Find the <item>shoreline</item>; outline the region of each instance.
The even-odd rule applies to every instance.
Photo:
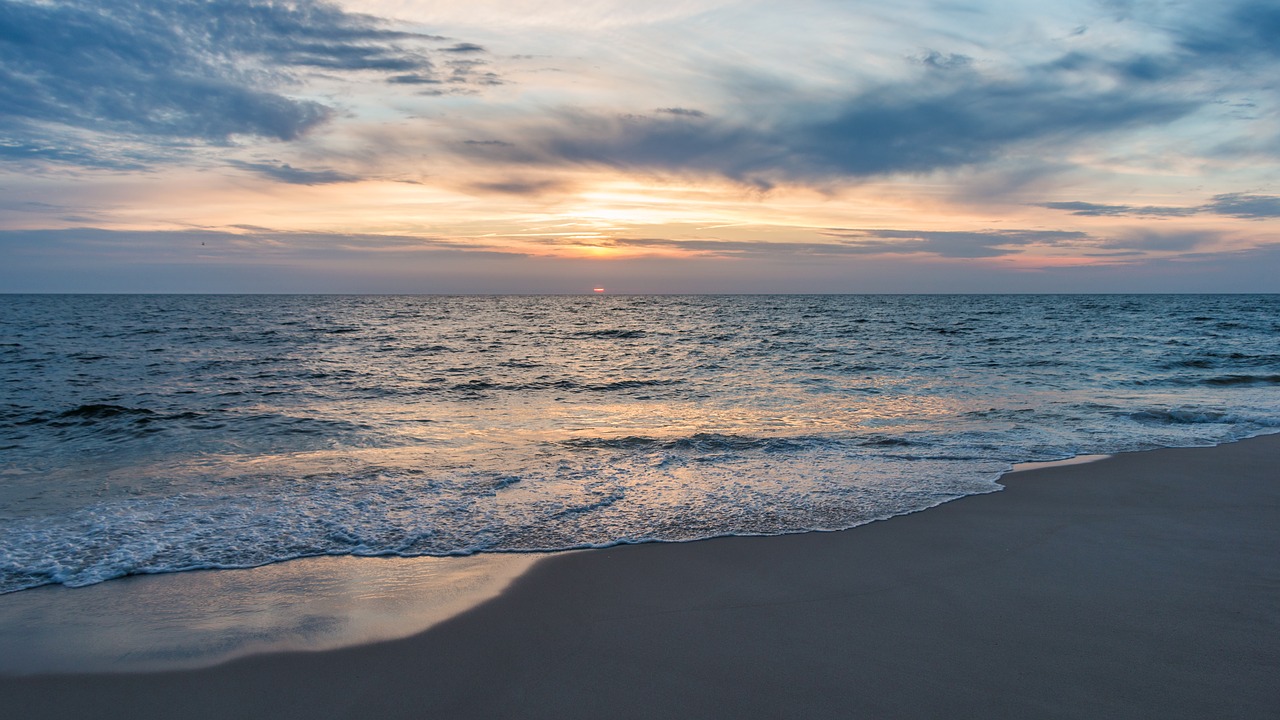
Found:
[[[413,636],[496,596],[544,555],[531,553],[457,557],[313,556],[248,568],[230,570],[208,569],[129,576],[78,588],[51,585],[0,595],[0,676],[108,672],[137,672],[210,668],[238,658],[283,652],[332,650]]]
[[[49,584],[0,595],[0,646],[15,649],[0,655],[0,676],[205,669],[242,657],[285,652],[331,650],[411,637],[493,598],[543,558],[571,552],[595,551],[637,543],[619,542],[611,545],[522,552],[487,552],[455,556],[309,555],[247,568],[205,568],[131,575],[78,587]],[[1014,464],[1001,478],[1014,472],[1098,461],[1110,455],[1083,455],[1065,459]],[[840,532],[900,516],[890,515],[838,530],[813,530],[779,533]],[[960,496],[899,515],[922,512],[968,496]],[[741,536],[725,535],[686,541],[648,541],[686,543]],[[996,479],[988,492],[1001,491]]]
[[[968,496],[929,509],[841,531],[618,546],[545,556],[493,598],[412,637],[333,650],[248,656],[202,670],[128,674],[0,676],[0,700],[24,718],[101,716],[107,707],[119,717],[498,717],[758,717],[809,716],[928,717],[978,715],[1001,717],[1255,717],[1280,707],[1280,561],[1273,550],[1280,545],[1280,435],[1266,435],[1217,446],[1124,453],[1091,462],[1020,470],[1001,476],[1002,492]]]

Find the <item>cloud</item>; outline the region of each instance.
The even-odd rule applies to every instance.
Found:
[[[1077,216],[1110,217],[1182,217],[1203,214],[1211,214],[1246,219],[1264,219],[1280,217],[1280,196],[1233,193],[1214,195],[1210,202],[1197,206],[1143,206],[1104,204],[1076,201],[1038,203],[1033,206],[1065,211]]]
[[[764,187],[781,182],[817,182],[933,172],[994,162],[1014,153],[1073,145],[1127,130],[1161,126],[1186,116],[1208,101],[1135,82],[1126,86],[1078,79],[1075,71],[1050,63],[1029,68],[1019,78],[982,73],[959,59],[929,56],[912,78],[855,90],[837,98],[811,98],[794,91],[775,91],[776,117],[728,113],[708,114],[681,108],[660,108],[651,115],[611,115],[568,109],[520,126],[510,137],[516,147],[505,153],[484,152],[489,160],[555,165],[589,164],[631,169],[713,174]]]
[[[290,184],[309,185],[331,184],[353,182],[360,179],[356,176],[343,173],[332,170],[306,170],[293,167],[286,163],[255,163],[231,160],[228,164],[241,169],[256,173],[274,180]]]
[[[699,110],[680,107],[669,107],[665,108],[657,108],[655,112],[664,114],[695,118],[703,118],[707,117],[707,113]]]
[[[446,64],[450,72],[445,78],[447,83],[491,86],[504,84],[503,80],[496,73],[484,69],[488,64],[482,60],[471,59],[463,60],[449,60]]]
[[[1063,41],[1063,48],[1037,62],[1015,66],[991,60],[999,55],[987,52],[982,62],[962,53],[930,49],[909,59],[893,81],[851,81],[843,90],[826,85],[818,92],[739,71],[719,83],[719,96],[735,99],[711,113],[676,106],[655,108],[646,114],[609,113],[571,108],[516,122],[493,134],[513,143],[508,152],[474,153],[480,162],[602,166],[632,171],[720,176],[764,188],[783,183],[819,185],[893,176],[920,176],[973,168],[983,170],[1035,165],[1047,174],[1069,172],[1082,148],[1094,148],[1137,131],[1152,137],[1175,124],[1217,119],[1223,95],[1265,89],[1255,74],[1275,70],[1271,37],[1249,28],[1248,48],[1230,48],[1229,37],[1247,21],[1268,29],[1278,12],[1262,3],[1246,2],[1225,7],[1185,8],[1155,21],[1150,7],[1133,7],[1121,12],[1146,17],[1131,20],[1133,42]],[[1175,216],[1188,212],[1183,208],[1096,206],[1074,208],[1082,214],[1109,213]],[[1226,155],[1228,138],[1217,138],[1215,148],[1188,148],[1189,152]],[[1246,55],[1255,59],[1248,73],[1235,72]],[[1214,43],[1194,42],[1199,29],[1206,28]]]
[[[389,83],[398,84],[442,84],[446,82],[434,74],[426,75],[420,74],[406,74],[390,76],[385,80]]]
[[[132,148],[116,146],[111,148],[94,148],[90,145],[73,142],[35,128],[23,128],[21,132],[6,132],[4,127],[0,125],[0,161],[20,163],[32,161],[49,162],[87,167],[102,168],[120,171],[145,169],[148,165],[143,158],[154,153],[134,153]]]
[[[1280,197],[1274,196],[1232,193],[1214,196],[1211,202],[1204,206],[1204,211],[1237,218],[1258,219],[1275,218],[1280,217]]]
[[[1073,244],[1088,240],[1090,236],[1083,232],[1055,230],[928,231],[883,229],[841,229],[828,231],[823,234],[843,239],[851,251],[872,254],[901,254],[928,253],[950,258],[975,258],[1007,255],[1027,245],[1055,246]]]
[[[988,78],[979,74],[947,72],[943,84],[931,77],[916,85],[880,88],[852,99],[831,119],[800,128],[798,145],[813,164],[851,175],[880,175],[901,172],[915,173],[976,164],[997,158],[1018,145],[1047,141],[1055,145],[1132,128],[1164,124],[1187,114],[1196,106],[1186,100],[1164,97],[1159,94],[1078,87],[1051,72],[1015,81]]]
[[[1161,232],[1146,229],[1128,231],[1119,237],[1098,244],[1097,248],[1138,251],[1161,251],[1182,253],[1214,242],[1220,239],[1220,233],[1209,231]]]
[[[168,0],[164,2],[69,0],[42,2],[11,0],[0,4],[0,145],[6,156],[91,164],[94,157],[109,167],[114,162],[100,150],[101,142],[86,142],[75,130],[103,133],[112,138],[161,144],[186,142],[225,143],[237,135],[281,141],[295,140],[334,117],[334,109],[320,102],[294,97],[286,91],[298,88],[298,72],[313,69],[342,74],[392,73],[429,78],[436,72],[423,44],[443,38],[393,30],[374,17],[345,12],[334,5],[308,0],[287,3],[262,0]]]
[[[1235,63],[1259,56],[1280,56],[1280,49],[1275,40],[1280,34],[1280,7],[1270,0],[1248,0],[1231,5],[1226,12],[1217,16],[1202,17],[1194,27],[1183,29],[1179,42],[1182,48],[1197,56]]]
[[[1280,289],[1275,271],[1280,243],[1234,253],[1183,253],[1171,258],[1140,257],[1133,251],[1106,251],[1097,265],[1027,270],[999,262],[960,262],[933,254],[868,254],[845,242],[761,242],[706,239],[629,238],[613,240],[613,246],[688,251],[677,256],[656,253],[612,260],[542,256],[502,250],[476,242],[455,243],[443,238],[333,233],[290,233],[247,226],[240,232],[201,230],[135,232],[86,228],[0,231],[0,292],[208,292],[507,293],[586,292],[595,284],[617,292],[687,293],[692,292],[1275,292]],[[1050,235],[1046,242],[1076,243]]]
[[[483,182],[473,183],[465,187],[471,190],[484,194],[493,194],[527,196],[540,196],[550,192],[558,192],[563,190],[567,187],[567,183],[557,180],[508,180],[500,182]]]
[[[744,258],[823,257],[855,254],[848,246],[830,242],[796,242],[704,239],[634,238],[616,238],[599,242],[599,246],[687,251],[713,257],[730,258]],[[550,244],[560,244],[554,239]]]
[[[292,261],[342,258],[367,253],[493,253],[516,255],[520,253],[504,252],[486,244],[452,241],[436,237],[347,233],[288,232],[252,226],[239,226],[245,231],[237,233],[204,229],[141,231],[121,231],[90,227],[26,230],[0,230],[0,248],[25,255],[72,252],[82,257],[109,256],[117,263],[165,263],[178,259],[195,261],[199,256],[211,261],[251,260],[255,262]]]
[[[1079,231],[1039,230],[930,231],[892,229],[853,229],[840,228],[821,231],[821,235],[833,240],[814,242],[735,240],[708,239],[619,238],[600,243],[606,246],[640,248],[675,249],[726,257],[789,256],[911,255],[924,254],[947,258],[970,258],[993,257],[1012,254],[1027,246],[1057,246],[1094,243],[1090,235]]]
[[[914,59],[928,67],[940,70],[951,70],[962,69],[970,67],[973,61],[971,57],[960,54],[944,54],[934,50],[930,50],[925,54]]]
[[[1073,215],[1097,217],[1138,216],[1173,217],[1193,215],[1200,212],[1200,208],[1192,207],[1160,206],[1140,206],[1101,204],[1078,201],[1068,201],[1066,202],[1052,202],[1036,204],[1033,206],[1066,211]]]

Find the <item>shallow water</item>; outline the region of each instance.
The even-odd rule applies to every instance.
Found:
[[[0,592],[53,583],[80,586],[127,574],[259,565],[307,555],[440,555],[561,549],[633,542],[842,528],[999,488],[995,479],[1012,464],[1157,447],[1215,444],[1280,428],[1280,295],[1180,296],[558,296],[552,297],[322,296],[0,296]]]
[[[411,636],[459,614],[500,593],[541,556],[533,554],[489,554],[466,557],[364,558],[333,556],[306,558],[249,569],[138,576],[81,588],[50,586],[0,597],[0,675],[79,672],[130,672],[208,667],[238,657],[267,652],[327,650]]]

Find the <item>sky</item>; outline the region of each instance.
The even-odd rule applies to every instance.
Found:
[[[246,0],[0,0],[0,292],[579,293],[601,286],[618,293],[1280,292],[1280,4],[1273,0],[1067,0],[756,1],[752,0],[349,0],[337,3]]]

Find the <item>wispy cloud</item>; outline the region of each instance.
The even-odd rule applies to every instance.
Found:
[[[483,194],[491,194],[525,196],[535,197],[562,191],[569,187],[568,183],[553,179],[527,180],[511,179],[497,182],[478,182],[467,185],[466,189]]]
[[[27,253],[76,251],[89,257],[105,252],[115,256],[118,261],[164,262],[177,258],[194,259],[200,255],[211,261],[254,260],[268,262],[274,258],[292,261],[302,261],[326,258],[339,258],[367,252],[435,253],[483,253],[504,252],[490,244],[456,241],[439,237],[349,233],[293,232],[242,225],[242,232],[201,229],[140,231],[124,231],[90,227],[42,230],[0,230],[0,247]]]
[[[929,253],[944,257],[961,258],[993,257],[1010,254],[1030,245],[1057,246],[1088,240],[1089,236],[1085,232],[1057,230],[990,230],[969,232],[959,231],[931,231],[884,229],[829,230],[824,234],[843,239],[850,251],[871,254],[902,254]]]
[[[1280,217],[1280,197],[1276,196],[1235,193],[1216,195],[1211,202],[1204,206],[1204,210],[1216,214],[1239,218],[1255,219],[1276,218]]]
[[[228,164],[283,183],[302,185],[315,185],[354,182],[361,179],[357,176],[343,173],[328,169],[318,170],[308,170],[294,167],[287,163],[259,163],[230,160]]]
[[[664,238],[618,238],[600,242],[601,246],[677,250],[728,257],[775,256],[927,255],[944,258],[985,258],[1015,254],[1033,246],[1053,247],[1077,244],[1095,245],[1098,241],[1084,232],[1057,230],[994,230],[970,232],[891,229],[853,229],[837,228],[820,231],[819,235],[830,240],[817,241],[733,240],[710,238],[668,239]]]
[[[510,117],[488,131],[511,145],[505,152],[474,152],[476,162],[600,166],[625,171],[719,176],[763,188],[784,183],[819,185],[889,177],[923,176],[976,167],[1007,173],[1017,164],[1035,164],[1046,175],[1077,169],[1080,149],[1119,144],[1128,133],[1160,134],[1219,112],[1223,98],[1259,85],[1241,76],[1275,70],[1276,53],[1263,41],[1276,13],[1266,3],[1245,2],[1227,6],[1184,9],[1152,21],[1153,9],[1132,7],[1126,14],[1147,16],[1145,21],[1129,20],[1115,31],[1125,33],[1140,25],[1144,40],[1132,43],[1062,42],[1042,48],[1035,63],[1003,64],[944,49],[929,49],[908,57],[883,80],[850,78],[843,86],[825,82],[817,93],[781,69],[770,75],[739,71],[717,79],[718,97],[734,99],[705,110],[672,105],[639,112],[613,112],[569,106],[531,118]],[[1225,156],[1231,152],[1225,135],[1184,151]],[[1177,215],[1182,209],[1147,207],[1143,214]],[[1100,207],[1075,209],[1101,214],[1129,210]],[[1234,33],[1247,38],[1241,46],[1230,45]]]
[[[470,54],[471,53],[482,53],[487,51],[484,47],[473,43],[460,43],[441,49],[442,52],[453,53],[457,54],[462,53]]]
[[[1195,206],[1140,206],[1117,204],[1102,204],[1079,201],[1038,203],[1037,207],[1066,211],[1073,215],[1099,217],[1182,217],[1204,214],[1210,214],[1245,219],[1266,219],[1280,217],[1280,196],[1234,193],[1215,195],[1208,203]]]
[[[69,0],[46,2],[11,0],[0,4],[0,150],[6,157],[120,166],[98,142],[86,142],[78,129],[129,142],[147,139],[159,146],[177,141],[224,143],[239,135],[281,141],[295,140],[334,117],[335,109],[320,101],[295,97],[300,71],[433,77],[437,71],[426,46],[443,38],[391,29],[376,18],[345,12],[334,5],[307,0],[285,3],[257,0],[169,0],[165,2]],[[476,73],[452,71],[446,77],[453,82],[469,82]],[[156,156],[178,149],[157,147]]]
[[[1056,202],[1040,203],[1034,206],[1064,211],[1076,216],[1103,217],[1145,216],[1150,217],[1177,217],[1193,215],[1201,211],[1198,207],[1158,206],[1140,206],[1109,204],[1102,204],[1079,201]]]
[[[486,147],[485,157],[502,161],[549,164],[591,164],[630,169],[709,173],[756,184],[927,173],[993,161],[1020,146],[1047,144],[1057,146],[1120,131],[1164,125],[1190,114],[1207,100],[1177,96],[1139,85],[1117,89],[1102,83],[1077,81],[1073,70],[1051,63],[1031,68],[1021,79],[986,74],[957,61],[932,59],[911,79],[864,88],[833,101],[783,93],[777,101],[791,110],[776,120],[716,115],[680,108],[662,108],[649,115],[611,115],[566,109],[505,138],[513,147],[503,154]]]

